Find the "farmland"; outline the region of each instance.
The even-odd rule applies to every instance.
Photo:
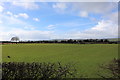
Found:
[[[2,45],[2,61],[5,62],[60,62],[64,64],[68,64],[69,63],[75,66],[78,72],[77,76],[79,77],[82,74],[88,75],[86,77],[94,78],[99,76],[96,75],[96,74],[99,69],[98,65],[101,64],[106,63],[110,61],[114,58],[117,58],[118,56],[118,44],[46,44],[42,43],[44,44],[8,44]],[[7,57],[10,56],[10,58]]]

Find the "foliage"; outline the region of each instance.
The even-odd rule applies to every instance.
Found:
[[[111,78],[120,79],[120,59],[115,59],[108,64],[103,64],[99,67],[103,70],[104,73],[106,72],[106,74],[102,74],[99,73],[98,75],[103,78],[108,79],[106,78]],[[101,70],[101,72],[102,72],[102,71]]]
[[[28,78],[36,80],[41,79],[56,78],[64,78],[68,77],[68,78],[70,77],[72,77],[70,78],[75,77],[76,69],[69,64],[65,65],[62,65],[60,62],[56,63],[39,63],[35,62],[31,63],[19,62],[6,62],[2,63],[2,71],[3,79],[10,80],[19,79],[23,79]]]
[[[18,42],[20,40],[19,37],[12,37],[11,40],[13,42]]]

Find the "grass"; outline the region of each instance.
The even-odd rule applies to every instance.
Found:
[[[106,63],[110,61],[114,58],[117,58],[118,56],[118,44],[5,44],[7,45],[3,45],[2,48],[3,53],[2,56],[3,62],[36,62],[60,62],[64,64],[68,64],[69,63],[75,65],[78,71],[78,73],[77,77],[78,77],[82,74],[85,75],[83,74],[88,75],[85,77],[94,78],[99,77],[96,74],[99,69],[98,65],[101,64]],[[12,57],[10,58],[6,57],[8,56]]]

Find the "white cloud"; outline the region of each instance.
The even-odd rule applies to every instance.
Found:
[[[30,30],[16,29],[12,29],[11,31],[3,32],[5,31],[0,32],[0,40],[10,40],[13,36],[17,36],[21,39],[19,40],[38,40],[45,39],[43,40],[47,39],[51,39],[51,35],[53,35],[53,32],[51,31],[46,31],[34,30]],[[2,38],[1,39],[1,37],[2,37]]]
[[[24,13],[20,13],[17,15],[13,15],[16,17],[24,17],[22,18],[28,19],[29,18],[28,14]]]
[[[23,7],[23,8],[32,10],[37,9],[39,8],[39,4],[38,6],[35,2],[26,2],[22,1],[24,2],[18,2],[14,1],[13,0],[12,5]]]
[[[53,4],[53,8],[58,8],[63,10],[67,8],[67,7],[65,3],[55,3],[57,4]]]
[[[4,8],[0,5],[0,12],[3,12]]]
[[[114,38],[115,36],[117,39],[118,35],[118,25],[113,22],[109,20],[105,20],[107,21],[103,20],[99,22],[98,23],[95,27],[91,28],[92,29],[88,32],[92,33],[93,31],[93,33],[97,33],[95,34],[101,37],[109,37],[107,38],[112,37]],[[98,32],[99,32],[99,33],[98,34]],[[90,31],[91,31],[91,32],[90,32]]]
[[[98,23],[95,27],[90,28],[93,30],[102,31],[107,29],[112,25],[111,21],[105,21],[103,20],[99,22]]]
[[[39,22],[37,21],[41,21],[37,18],[33,18],[33,20]]]
[[[116,24],[118,24],[118,14],[120,14],[120,12],[113,12],[105,16],[106,17],[110,20]]]
[[[85,2],[79,3],[80,2],[76,3],[72,3],[71,6],[72,4],[72,9],[75,10],[82,11],[80,10],[85,11],[89,13],[94,13],[107,14],[108,13],[115,8],[117,8],[117,4],[116,3],[104,2]]]
[[[13,1],[20,2],[119,2],[119,0],[3,0],[0,2],[9,2]]]
[[[80,17],[88,17],[88,13],[85,11],[81,11],[79,14]]]
[[[118,36],[118,25],[117,24],[113,24],[115,23],[109,20],[102,20],[100,21],[99,21],[97,25],[94,26],[89,29],[83,30],[85,31],[81,31],[75,30],[66,32],[63,34],[56,34],[51,38],[57,39],[55,38],[60,39],[95,39],[99,38],[97,39],[106,38],[117,38]]]
[[[15,24],[13,25],[19,25],[17,26],[21,25],[25,25],[26,23],[17,18],[16,18],[12,15],[13,16],[9,16],[5,14],[0,14],[1,21],[3,22],[3,26],[4,25],[10,24],[9,25]],[[4,23],[8,23],[6,24]],[[11,25],[11,27],[12,27],[12,26]]]
[[[80,17],[85,17],[89,18],[88,15],[92,13],[92,14],[96,14],[105,15],[105,16],[112,12],[113,9],[117,9],[118,8],[118,4],[115,2],[75,2],[71,3],[59,2],[60,3],[53,4],[53,8],[58,12],[61,13],[65,12],[63,13],[76,13],[73,15],[82,16]]]
[[[10,40],[11,37],[16,36],[20,37],[21,40],[34,40],[49,39],[87,39],[88,37],[88,39],[92,38],[90,39],[103,38],[116,38],[118,35],[118,27],[116,23],[115,25],[112,21],[108,20],[102,20],[98,22],[98,24],[89,29],[82,31],[76,31],[78,30],[70,32],[65,32],[65,34],[59,34],[53,31],[43,31],[31,29],[30,31],[30,29],[28,30],[16,28],[12,28],[11,30],[7,31],[3,27],[1,28],[0,26],[0,29],[3,31],[0,31],[0,38],[1,36],[3,37],[2,40]],[[49,29],[50,29],[54,28],[54,25],[49,25]]]
[[[53,29],[57,27],[54,25],[49,25],[45,28],[49,29]]]
[[[1,20],[0,29],[0,40],[9,40],[12,38],[10,37],[16,36],[20,37],[21,40],[35,40],[46,39],[50,39],[53,33],[53,31],[46,31],[36,30],[36,27],[33,26],[25,22],[24,22],[18,18],[16,18],[14,14],[10,12],[8,12],[6,13],[0,14],[0,20],[1,18],[0,22]]]
[[[12,17],[16,18],[21,17],[25,19],[28,19],[29,17],[30,16],[26,13],[22,13],[14,14],[12,12],[8,11],[7,10],[6,14]]]
[[[64,3],[60,2],[62,3],[56,3],[51,6],[57,11],[57,12],[62,13],[67,9],[67,5],[68,4]]]
[[[7,11],[6,14],[8,15],[13,16],[13,13],[9,11]]]
[[[81,32],[79,31],[73,32],[66,34],[69,36],[67,37],[74,38],[79,38],[77,39],[83,38],[81,39],[88,38],[117,38],[118,36],[118,27],[116,23],[115,25],[112,21],[106,20],[108,21],[102,20],[100,21],[99,21],[97,25],[91,28]]]
[[[23,28],[25,29],[32,30],[36,30],[34,29],[37,28],[30,25],[28,27],[28,25]]]
[[[0,28],[2,28],[4,27],[4,31],[3,29],[0,30],[2,32],[3,31],[4,32],[8,31],[8,33],[11,29],[16,28],[18,28],[28,30],[32,30],[36,28],[31,25],[25,22],[18,18],[16,18],[14,14],[10,12],[8,12],[4,14],[0,14],[0,22],[1,20]],[[6,23],[7,23],[7,24],[6,25]]]
[[[3,23],[0,19],[0,24],[2,24]]]

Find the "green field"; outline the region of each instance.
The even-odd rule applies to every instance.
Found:
[[[99,69],[98,65],[104,63],[106,63],[110,61],[114,58],[117,58],[118,56],[118,44],[6,44],[1,46],[3,51],[2,56],[3,62],[7,62],[11,61],[18,62],[60,62],[64,64],[68,64],[69,63],[75,65],[76,68],[78,72],[78,77],[82,74],[88,75],[86,76],[92,78],[98,77],[97,76],[96,74]],[[10,58],[6,57],[8,56],[12,57]]]

